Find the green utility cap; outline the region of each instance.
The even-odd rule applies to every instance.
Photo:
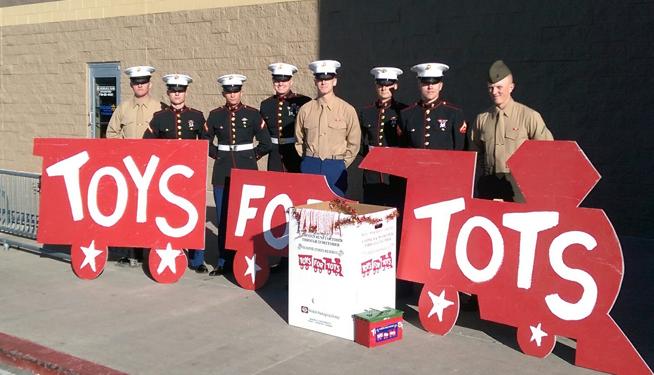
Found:
[[[507,65],[501,60],[498,60],[493,63],[489,69],[489,82],[493,84],[500,81],[506,77],[511,74],[511,72]]]

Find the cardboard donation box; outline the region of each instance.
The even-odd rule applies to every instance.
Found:
[[[397,209],[349,202],[338,199],[333,201],[300,206],[289,209],[289,324],[351,340],[354,339],[354,315],[370,308],[382,309],[395,306],[396,244],[396,233]]]
[[[388,309],[381,311],[372,309],[355,315],[355,341],[364,346],[373,347],[399,340],[403,337],[403,325],[402,321],[403,311],[395,309]]]

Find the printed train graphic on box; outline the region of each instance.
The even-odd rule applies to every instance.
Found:
[[[378,259],[369,259],[361,263],[361,272],[364,277],[369,276],[371,273],[376,274],[380,272],[393,269],[393,263],[391,254],[390,252],[386,254],[382,254]]]
[[[396,322],[382,327],[372,328],[371,333],[375,338],[375,342],[381,342],[396,338],[398,336],[398,332],[401,328],[402,322]]]
[[[312,268],[314,272],[322,273],[324,270],[327,275],[343,276],[341,262],[340,258],[336,258],[322,257],[323,258],[314,257],[311,255],[299,254],[299,265],[300,269],[308,270]]]

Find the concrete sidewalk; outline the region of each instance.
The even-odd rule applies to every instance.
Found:
[[[542,360],[526,356],[516,349],[515,329],[481,321],[476,314],[462,312],[457,325],[447,337],[431,335],[420,328],[417,313],[411,308],[417,304],[416,300],[401,300],[397,307],[405,311],[405,336],[402,341],[372,349],[345,340],[290,326],[286,322],[287,308],[286,273],[272,274],[269,283],[257,292],[242,290],[226,277],[211,277],[188,272],[178,283],[170,285],[157,284],[146,276],[142,270],[117,267],[112,261],[98,279],[91,281],[80,280],[73,273],[68,263],[13,249],[0,251],[0,331],[116,370],[134,374],[369,374],[449,374],[453,373],[472,374],[507,373],[512,374],[582,374],[595,372],[573,366],[574,351],[570,340],[558,343],[552,355]]]

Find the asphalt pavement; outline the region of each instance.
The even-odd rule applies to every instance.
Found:
[[[561,339],[550,356],[544,359],[533,358],[522,354],[517,347],[514,328],[483,321],[473,312],[462,312],[454,329],[445,337],[430,334],[421,328],[416,310],[417,294],[400,299],[397,306],[405,312],[404,336],[401,341],[370,349],[346,340],[287,325],[287,273],[273,273],[267,285],[255,292],[241,289],[231,277],[214,277],[188,272],[175,284],[159,284],[148,278],[141,268],[121,268],[110,262],[99,278],[90,281],[78,279],[65,261],[13,248],[0,250],[0,332],[87,361],[121,372],[133,374],[407,374],[590,374],[596,372],[574,366],[574,340]],[[627,275],[613,315],[646,360],[652,367],[654,350],[651,319],[653,310],[651,281],[646,277],[654,264],[653,240],[623,239]],[[634,276],[629,276],[630,266]]]

